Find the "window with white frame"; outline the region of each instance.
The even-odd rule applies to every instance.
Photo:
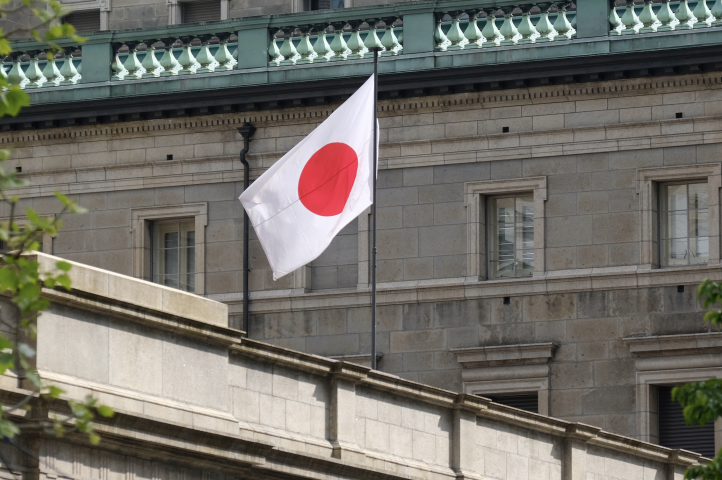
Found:
[[[467,278],[481,280],[530,276],[545,271],[544,244],[544,207],[547,196],[547,186],[546,177],[529,177],[501,180],[469,182],[465,184],[465,192],[467,211]]]
[[[131,209],[131,224],[133,243],[133,277],[140,278],[201,295],[205,294],[205,228],[207,224],[207,203],[192,203],[188,204],[135,208]]]
[[[489,237],[488,242],[489,278],[517,277],[533,275],[534,267],[534,203],[533,194],[528,194],[491,198],[488,203],[489,207],[488,216],[489,222],[488,227]]]
[[[195,221],[191,220],[177,221],[154,222],[153,229],[153,248],[152,255],[153,281],[170,287],[190,292],[195,292]]]
[[[660,236],[661,258],[663,266],[671,266],[701,264],[707,263],[709,259],[708,196],[708,187],[707,182],[663,184],[660,190]]]

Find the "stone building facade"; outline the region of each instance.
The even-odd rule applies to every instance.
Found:
[[[11,442],[3,442],[0,476],[34,479],[202,479],[241,478],[454,479],[458,478],[535,480],[638,479],[681,480],[686,468],[704,462],[697,453],[670,449],[609,433],[599,428],[525,412],[475,396],[435,388],[350,363],[289,350],[242,337],[242,332],[226,327],[227,306],[188,293],[77,263],[70,270],[74,291],[42,290],[51,306],[39,316],[36,367],[45,380],[65,390],[63,398],[43,403],[31,401],[33,418],[67,415],[67,399],[92,395],[115,410],[114,417],[97,419],[93,426],[102,437],[99,445],[91,445],[84,434],[71,432],[61,439],[40,429],[25,431]],[[0,377],[0,397],[14,403],[30,392],[11,372]],[[58,258],[36,253],[42,272],[52,271]],[[12,324],[13,304],[2,298],[2,325]]]
[[[482,49],[476,53],[442,51],[413,37],[417,18],[404,13],[404,55],[382,58],[378,195],[378,342],[380,371],[437,387],[498,398],[531,397],[534,411],[650,442],[665,444],[659,394],[671,385],[721,375],[722,336],[702,321],[703,313],[694,292],[703,278],[721,279],[719,191],[722,179],[722,83],[717,56],[705,41],[678,48],[628,37],[585,36],[583,24],[605,0],[578,11],[578,36],[543,46]],[[16,119],[5,122],[0,144],[16,149],[9,165],[32,185],[17,191],[25,205],[44,215],[58,214],[55,189],[76,198],[90,212],[66,218],[60,235],[43,243],[44,252],[137,278],[160,281],[172,273],[177,286],[228,305],[228,325],[241,328],[243,211],[237,198],[242,191],[243,169],[238,157],[244,141],[236,129],[246,122],[256,127],[248,155],[254,179],[318,125],[370,73],[370,61],[270,67],[264,51],[261,65],[249,66],[257,52],[250,48],[236,51],[241,69],[222,76],[119,79],[84,83],[98,72],[84,65],[82,83],[32,92],[36,104]],[[275,283],[260,245],[251,234],[249,338],[311,354],[368,362],[370,351],[369,215],[363,214],[340,234],[321,258]],[[660,42],[717,37],[713,29],[654,34]],[[172,272],[161,264],[169,250],[184,259]],[[722,424],[706,432],[718,449],[722,446]],[[609,47],[605,54],[587,55],[602,42]],[[174,235],[173,245],[157,242],[165,234]],[[425,18],[432,32],[434,15]]]

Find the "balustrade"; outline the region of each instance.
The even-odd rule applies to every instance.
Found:
[[[537,2],[511,5],[491,6],[462,10],[450,10],[437,13],[437,22],[434,34],[437,51],[450,51],[532,44],[542,42],[571,40],[577,31],[572,24],[576,14],[568,18],[568,9],[572,4],[572,0]],[[479,27],[483,21],[483,28]]]
[[[676,30],[687,30],[722,26],[722,0],[681,0],[677,1],[665,0],[645,0],[641,3],[633,0],[624,0],[623,4],[618,6],[618,0],[610,0],[611,7],[610,18],[610,35],[626,35],[643,34]]]
[[[435,2],[404,2],[393,4],[223,21],[216,24],[175,25],[154,29],[94,33],[90,35],[94,49],[86,61],[92,62],[88,79],[83,79],[83,46],[60,42],[63,48],[58,53],[42,50],[42,44],[24,41],[6,61],[0,73],[12,84],[27,89],[70,86],[83,82],[134,82],[173,77],[191,77],[197,75],[215,75],[252,68],[309,66],[313,64],[356,61],[370,58],[370,50],[379,49],[381,57],[396,57],[408,52],[416,54],[459,54],[496,49],[527,47],[537,44],[575,41],[577,34],[577,3],[584,5],[583,0],[518,0],[439,0]],[[722,26],[722,0],[589,0],[596,2],[597,13],[609,1],[609,19],[588,14],[578,16],[582,23],[580,37],[598,40],[607,30],[610,36],[646,34],[681,30],[694,31]],[[404,13],[408,19],[409,46],[404,47]],[[110,68],[98,68],[98,58]]]
[[[402,16],[385,17],[381,18],[369,18],[275,27],[269,28],[270,42],[268,49],[269,66],[286,66],[352,60],[369,58],[370,48],[379,48],[382,56],[396,56],[403,52],[402,37],[395,34],[403,29],[398,26]],[[327,36],[332,33],[333,37],[329,44]],[[384,29],[379,39],[379,28]]]

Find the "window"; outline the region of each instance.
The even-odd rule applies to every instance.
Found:
[[[661,187],[660,230],[661,258],[664,266],[685,265],[707,263],[709,258],[708,207],[708,200],[707,183],[692,183],[688,184],[668,184]]]
[[[344,0],[311,0],[311,10],[315,10],[334,9],[344,8]]]
[[[194,220],[175,222],[155,222],[153,232],[153,281],[160,284],[190,292],[195,292],[195,224]]]
[[[184,2],[182,5],[182,23],[192,23],[214,21],[221,20],[221,1],[219,0],[188,2]]]
[[[534,274],[534,211],[533,194],[525,195],[490,199],[489,204],[489,269],[489,276],[493,278],[526,276]]]
[[[86,10],[84,11],[79,11],[73,12],[63,18],[63,23],[68,23],[73,25],[77,32],[86,32],[101,31],[101,14],[100,10]]]
[[[205,295],[205,228],[207,224],[207,203],[191,203],[189,204],[136,208],[131,208],[131,230],[133,241],[133,276],[201,295]]]
[[[719,208],[719,191],[722,184],[722,166],[718,163],[637,169],[637,191],[640,197],[641,223],[641,259],[640,263],[643,268],[703,264],[717,265],[720,261],[719,222],[708,215],[708,210],[714,212]]]
[[[467,212],[467,277],[472,280],[486,280],[490,278],[508,278],[528,276],[545,271],[544,240],[544,210],[547,197],[547,182],[545,176],[473,182],[464,183]]]
[[[506,394],[494,395],[496,394],[483,395],[492,400],[493,402],[537,414],[539,413],[539,404],[538,393],[534,392],[529,394],[518,394],[512,395]]]
[[[686,425],[681,405],[671,399],[672,386],[658,386],[659,444],[665,447],[676,449],[683,449],[702,454],[704,457],[711,458],[715,457],[715,439],[714,424],[711,420],[703,426],[697,425]]]

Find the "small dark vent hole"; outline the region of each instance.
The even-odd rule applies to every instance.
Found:
[[[22,171],[22,167],[18,166],[17,168],[16,166],[16,171],[17,173],[21,173]]]
[[[677,288],[677,292],[680,293],[684,293],[685,289],[685,286],[683,285],[678,285]]]
[[[683,118],[683,114],[682,112],[678,112],[677,114],[676,112],[676,118],[679,119]]]
[[[508,297],[503,297],[503,304],[506,305],[510,305],[510,297],[506,296]]]
[[[502,129],[502,133],[509,133],[510,130],[509,127],[503,127]]]
[[[173,160],[173,156],[172,154],[168,154],[167,156],[167,160]]]

